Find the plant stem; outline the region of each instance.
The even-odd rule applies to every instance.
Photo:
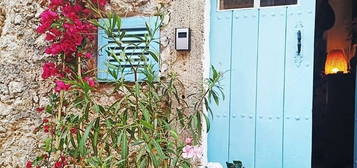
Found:
[[[62,91],[60,91],[60,104],[58,108],[57,120],[60,121],[61,119],[62,110],[63,106],[63,102],[64,92]]]
[[[80,79],[81,77],[81,58],[79,55],[77,58],[77,74]]]
[[[64,92],[62,91],[60,91],[60,101],[59,99],[60,103],[58,109],[57,118],[57,122],[58,122],[56,127],[60,124],[63,106]],[[66,57],[67,56],[63,55],[62,64],[62,72],[64,72],[65,68],[65,61]],[[55,140],[56,148],[58,148],[60,144],[60,140],[58,136],[55,136]],[[55,132],[54,134],[56,134],[56,131]],[[55,127],[55,131],[56,129]]]

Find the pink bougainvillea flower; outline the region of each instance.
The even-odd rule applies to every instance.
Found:
[[[43,118],[43,123],[48,123],[49,121],[46,117],[44,120]]]
[[[57,161],[54,166],[54,168],[63,168],[64,166],[64,165],[61,161]]]
[[[77,9],[81,8],[79,6],[75,6],[68,4],[66,5],[62,8],[63,14],[66,17],[72,19],[70,20],[75,20],[79,18],[79,15],[78,17],[77,12],[81,11]]]
[[[85,56],[85,58],[90,59],[92,58],[92,54],[90,53],[86,53]]]
[[[58,14],[55,12],[50,10],[47,10],[43,11],[40,15],[40,23],[44,24],[45,23],[54,23],[52,22],[59,18]]]
[[[32,162],[31,161],[27,161],[26,166],[26,168],[32,168]]]
[[[61,37],[62,36],[62,32],[59,30],[55,28],[53,28],[49,30],[50,31],[46,33],[46,35],[45,40],[50,41],[56,40],[57,39]]]
[[[92,12],[79,3],[72,4],[67,1],[63,0],[51,0],[50,4],[49,9],[41,13],[40,18],[40,24],[37,29],[37,33],[46,34],[46,41],[56,41],[56,43],[52,43],[45,51],[46,54],[56,55],[60,54],[64,54],[68,56],[78,51],[78,47],[84,44],[83,43],[84,39],[94,40],[95,37],[96,27],[87,21],[80,19],[86,17]],[[57,21],[61,17],[65,17],[64,22],[60,22],[61,26],[57,28],[53,28],[53,23]],[[107,0],[92,0],[100,6],[104,6],[107,2]],[[91,54],[86,54],[82,56],[86,58],[91,58]],[[60,7],[60,9],[57,8]]]
[[[48,133],[50,130],[50,126],[48,125],[44,125],[43,128],[45,133]]]
[[[55,28],[53,28],[49,30],[52,34],[53,32],[53,36],[54,34],[57,38],[58,37],[62,35],[62,32],[59,30]]]
[[[38,111],[39,113],[43,111],[44,109],[44,107],[39,107],[35,109],[37,113]]]
[[[56,36],[51,33],[46,33],[46,35],[45,40],[50,41],[57,39],[56,38]]]
[[[80,57],[87,58],[88,59],[92,58],[92,54],[90,53],[82,54],[84,53],[78,53],[77,56]]]
[[[44,23],[41,23],[37,30],[40,33],[46,33],[46,41],[52,41],[56,40],[57,42],[49,46],[45,51],[45,53],[53,55],[57,55],[63,53],[68,56],[78,51],[78,47],[84,44],[83,43],[84,39],[94,39],[94,32],[96,32],[96,27],[88,22],[80,20],[82,12],[85,8],[78,4],[73,5],[67,4],[62,8],[64,16],[70,19],[70,21],[66,21],[62,24],[63,28],[63,32],[55,28],[50,28],[54,20],[51,20],[50,14],[45,13],[43,17],[48,19],[44,19]],[[92,56],[86,53],[83,57],[88,58]]]
[[[50,28],[51,24],[49,23],[44,23],[40,25],[36,30],[38,33],[43,34],[44,33]]]
[[[85,37],[84,36],[89,33],[94,32],[90,26],[76,25],[77,24],[64,23],[63,25],[65,29],[63,36],[59,42],[57,43],[52,44],[51,46],[47,48],[45,52],[48,54],[56,55],[61,53],[65,53],[67,55],[71,55],[77,51],[77,47],[81,45]],[[49,36],[47,40],[52,40],[56,38],[55,36],[50,36],[55,34],[54,33],[50,35]]]
[[[66,157],[65,156],[61,156],[60,159],[61,162],[65,162],[66,161]]]
[[[55,22],[54,21],[58,19],[59,17],[57,13],[50,10],[46,10],[40,14],[40,23],[41,23],[39,27],[36,30],[37,32],[43,34],[41,33],[45,33],[49,28],[50,30],[51,25]]]
[[[78,14],[82,13],[82,12],[84,8],[83,6],[77,3],[74,5],[73,4],[73,8],[72,6],[74,12]]]
[[[45,50],[45,53],[48,54],[56,55],[62,52],[63,50],[62,51],[63,46],[62,45],[58,43],[54,43]]]
[[[77,130],[78,132],[77,128],[71,128],[70,131],[72,134],[77,134]]]
[[[55,82],[56,84],[55,91],[58,92],[62,91],[66,91],[70,89],[71,85],[67,84],[66,85],[63,81],[59,81],[59,80]]]
[[[92,12],[90,10],[86,8],[87,9],[83,9],[82,11],[84,15],[88,15]]]
[[[54,164],[54,168],[62,168],[67,165],[66,160],[67,159],[63,156],[61,156],[59,160]]]
[[[194,139],[191,138],[186,138],[185,141],[186,146],[187,145],[191,145],[192,144],[192,140]]]
[[[102,8],[107,4],[107,0],[92,0],[93,2],[94,3],[98,5],[98,6]]]
[[[46,79],[50,77],[55,76],[59,74],[55,64],[53,63],[45,63],[42,67],[43,71],[42,76],[43,79]]]
[[[49,1],[51,2],[49,6],[49,8],[55,10],[56,9],[64,3],[63,0],[53,0]]]
[[[95,86],[95,82],[92,78],[88,77],[86,77],[85,76],[84,81],[88,82],[87,83],[90,87],[94,87]]]

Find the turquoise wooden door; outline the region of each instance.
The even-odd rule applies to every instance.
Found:
[[[226,10],[218,10],[220,1],[211,0],[211,22],[210,43],[211,63],[219,70],[226,71],[222,84],[225,90],[226,98],[218,107],[213,107],[214,114],[211,118],[211,129],[208,136],[208,161],[213,162],[219,162],[223,164],[227,161],[241,160],[246,168],[311,168],[312,107],[314,30],[315,14],[315,0],[299,0],[297,4],[263,7],[259,5],[267,1],[254,2],[255,7],[242,9]]]

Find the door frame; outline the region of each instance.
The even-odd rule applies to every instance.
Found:
[[[204,15],[204,35],[205,39],[203,43],[204,47],[203,63],[204,67],[203,76],[203,80],[209,77],[211,64],[210,42],[211,26],[211,13],[213,9],[211,8],[212,6],[212,0],[205,0]],[[284,8],[288,6],[294,6],[298,7],[305,4],[306,3],[301,1],[307,1],[305,0],[298,0],[297,4],[288,5],[270,6],[264,7],[260,7],[260,2],[256,4],[257,0],[255,0],[254,7],[250,8],[246,8],[230,9],[219,10],[219,6],[216,10],[217,11],[223,11],[221,12],[228,11],[244,10],[259,9],[280,8]],[[203,132],[202,140],[203,156],[201,160],[204,166],[208,161],[208,134],[205,132]],[[204,107],[202,107],[203,112],[208,113]],[[220,0],[216,0],[214,1],[218,1]],[[207,130],[202,130],[205,131]]]
[[[219,9],[219,5],[217,7],[216,11],[230,11],[234,10],[232,11],[240,10],[255,9],[270,8],[282,7],[293,6],[297,6],[297,7],[301,5],[301,1],[298,0],[297,3],[297,4],[284,5],[270,6],[260,6],[260,0],[254,0],[254,6],[252,7],[247,8],[243,8],[227,9]],[[217,2],[217,4],[219,4],[218,2],[221,0],[216,0]],[[211,3],[210,0],[209,3]]]
[[[211,0],[205,0],[204,15],[204,26],[203,24],[204,34],[203,51],[203,77],[202,82],[204,83],[206,79],[210,77],[210,71],[211,63],[210,57],[211,59],[210,48],[210,32],[211,34],[210,28],[211,20],[210,16],[211,8]],[[204,120],[203,122],[204,126],[202,128],[202,135],[201,139],[203,151],[203,156],[201,159],[202,164],[205,165],[208,163],[208,134],[206,128]],[[202,110],[208,116],[208,112],[204,106],[203,105]]]

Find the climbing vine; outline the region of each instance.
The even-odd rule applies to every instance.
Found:
[[[37,167],[53,167],[58,168],[69,167],[101,167],[105,168],[116,167],[126,168],[133,167],[153,167],[157,168],[180,167],[190,167],[203,155],[199,146],[204,124],[209,129],[208,117],[201,108],[205,106],[208,112],[211,99],[218,105],[222,89],[219,85],[222,74],[212,67],[212,76],[207,81],[207,89],[185,96],[182,91],[183,85],[179,80],[177,74],[171,73],[159,79],[156,72],[148,62],[139,71],[133,66],[131,71],[145,75],[144,81],[125,82],[125,77],[119,63],[124,60],[131,62],[130,54],[124,51],[120,55],[114,54],[110,50],[104,51],[116,61],[108,66],[108,72],[115,80],[108,84],[112,86],[111,96],[116,98],[108,105],[103,105],[96,101],[95,95],[100,85],[93,75],[93,70],[89,68],[88,63],[96,54],[97,50],[96,45],[97,29],[100,28],[104,30],[108,37],[113,39],[118,47],[123,47],[123,38],[127,37],[126,33],[120,31],[121,21],[120,17],[114,14],[109,14],[104,9],[108,2],[104,0],[51,0],[48,8],[40,16],[40,24],[37,29],[38,33],[45,35],[45,40],[50,43],[45,53],[53,56],[54,61],[44,63],[42,67],[42,78],[54,82],[53,92],[49,95],[50,103],[44,107],[38,107],[35,111],[47,113],[49,117],[45,118],[37,130],[42,130],[48,135],[40,145],[42,152],[38,157],[26,163],[26,168]],[[136,37],[141,44],[148,45],[154,42],[159,43],[159,39],[153,37],[154,31],[160,31],[161,24],[159,21],[155,28],[147,27],[149,33],[144,38]],[[104,17],[108,18],[108,24],[102,25],[95,20]],[[146,51],[159,62],[159,54],[152,51]],[[143,53],[139,57],[145,61],[148,56]],[[133,48],[139,44],[129,44]]]

